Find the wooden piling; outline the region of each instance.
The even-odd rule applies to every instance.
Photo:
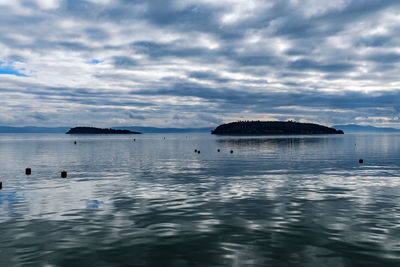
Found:
[[[61,173],[61,178],[67,178],[67,171],[63,170]]]
[[[26,168],[25,171],[26,176],[27,175],[31,175],[31,168]]]

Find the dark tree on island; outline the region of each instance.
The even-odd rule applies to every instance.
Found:
[[[211,134],[224,135],[281,135],[304,134],[304,135],[311,134],[343,134],[343,130],[337,130],[333,128],[311,123],[302,123],[290,121],[285,122],[279,121],[239,121],[220,125],[216,129],[211,132]]]
[[[140,132],[136,132],[128,130],[108,129],[104,129],[92,127],[74,127],[76,128],[72,128],[65,134],[141,134]]]

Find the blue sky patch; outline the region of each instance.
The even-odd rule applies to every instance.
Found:
[[[3,62],[0,61],[0,75],[2,74],[9,75],[13,75],[22,77],[26,77],[28,76],[24,74],[15,69],[8,65],[3,65]]]
[[[95,59],[93,59],[88,63],[93,64],[97,64],[101,63],[101,60]]]

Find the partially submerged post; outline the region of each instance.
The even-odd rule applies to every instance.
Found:
[[[2,182],[0,180],[0,191],[2,188]]]
[[[61,173],[61,178],[67,178],[67,171],[63,170]]]
[[[362,164],[364,162],[363,159],[359,159],[359,163]]]
[[[25,171],[26,176],[27,175],[31,175],[31,168],[26,168]]]

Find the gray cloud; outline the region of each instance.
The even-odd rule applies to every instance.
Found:
[[[147,118],[139,113],[135,112],[130,112],[129,111],[128,116],[130,119],[139,120],[144,120]]]
[[[367,59],[379,63],[384,63],[382,64],[389,63],[396,63],[400,62],[400,53],[393,53],[381,52],[377,52],[379,53],[374,53],[370,55]]]
[[[351,64],[347,63],[324,63],[316,62],[311,60],[303,59],[299,59],[289,64],[289,68],[295,70],[312,70],[324,72],[343,72],[352,70],[355,67]]]
[[[128,68],[133,66],[137,66],[139,64],[133,58],[126,56],[116,56],[114,57],[113,58],[113,62],[115,67],[120,68]]]

